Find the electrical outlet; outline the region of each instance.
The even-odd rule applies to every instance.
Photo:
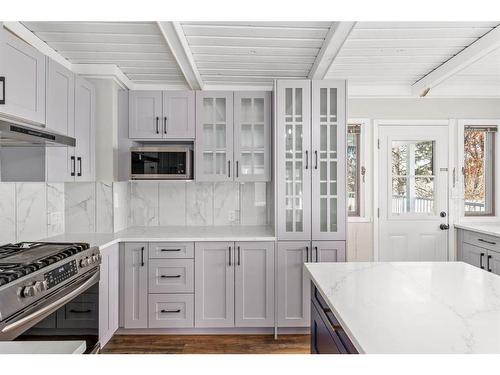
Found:
[[[236,213],[233,209],[233,211],[229,211],[228,220],[231,222],[235,222],[236,218]]]

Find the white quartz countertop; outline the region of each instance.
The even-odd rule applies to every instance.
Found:
[[[463,223],[455,224],[456,228],[468,230],[488,235],[495,236],[500,236],[500,222],[493,222],[491,223]]]
[[[0,354],[83,354],[86,349],[86,345],[85,341],[11,341],[9,342],[0,342]]]
[[[160,226],[155,227],[131,227],[116,233],[68,233],[43,239],[43,241],[64,242],[87,242],[92,246],[99,246],[101,249],[119,242],[161,242],[173,241],[178,242],[201,241],[275,241],[275,237],[273,228],[269,226]]]
[[[360,353],[383,353],[387,354],[400,353],[412,354],[477,353],[500,353],[500,277],[462,262],[399,262],[397,263],[309,263],[305,265],[306,271],[325,299],[352,341]]]

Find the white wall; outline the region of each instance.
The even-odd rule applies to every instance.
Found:
[[[367,125],[371,127],[374,120],[396,119],[402,120],[465,119],[500,119],[500,99],[490,98],[477,98],[471,99],[459,98],[455,99],[437,98],[349,98],[348,103],[348,119],[358,118],[364,118],[369,120]],[[373,218],[371,213],[365,218],[365,222],[355,222],[349,221],[348,228],[348,260],[353,261],[369,261],[373,259]],[[373,154],[376,150],[369,148],[370,152],[365,160],[368,176],[374,172],[373,159]],[[369,208],[373,206],[372,186],[367,186],[366,204]],[[373,138],[378,136],[372,132],[368,144],[373,145]],[[367,184],[371,184],[371,178],[367,178]],[[458,147],[455,145],[449,145],[452,149]]]

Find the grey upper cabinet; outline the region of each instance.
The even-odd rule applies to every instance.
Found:
[[[267,91],[250,91],[248,92],[234,92],[234,152],[235,172],[234,177],[235,181],[271,181],[271,92]]]
[[[195,244],[195,327],[234,327],[234,242],[212,242],[208,243],[200,242]]]
[[[66,135],[74,136],[75,104],[75,75],[70,71],[61,65],[51,59],[47,59],[46,101],[46,126],[47,128]],[[49,181],[61,182],[70,181],[74,179],[71,175],[71,161],[70,157],[73,153],[73,148],[63,147],[46,147],[46,180]]]
[[[196,180],[201,181],[232,181],[234,177],[233,148],[233,92],[219,91],[196,91],[196,137],[195,148],[196,152],[195,175]]]
[[[345,241],[312,241],[312,249],[310,257],[311,262],[346,262],[346,245]]]
[[[277,151],[276,155],[277,185],[277,233],[280,240],[346,240],[346,185],[345,181],[346,101],[346,82],[341,80],[333,81],[304,81],[278,81],[276,87],[276,119],[277,123],[276,134]]]
[[[114,333],[118,329],[119,321],[119,253],[118,244],[100,250],[102,258],[100,269],[99,294],[99,341],[102,347],[110,340]]]
[[[168,139],[195,139],[195,95],[194,91],[163,91],[163,138]]]
[[[295,81],[278,81],[276,89],[277,101],[276,115],[277,119],[276,138],[277,154],[276,159],[277,181],[277,234],[279,239],[294,240],[311,240],[311,165],[310,161],[311,107],[310,91],[311,87],[310,81],[293,80]]]
[[[163,132],[161,127],[162,123],[162,91],[129,91],[129,138],[144,139],[155,139],[162,138]]]
[[[4,77],[3,85],[5,90],[5,94],[0,105],[0,115],[5,115],[17,118],[26,121],[41,124],[45,124],[46,107],[45,102],[46,64],[46,56],[19,38],[9,32],[0,25],[0,77]]]
[[[274,327],[274,242],[241,242],[235,244],[235,258],[234,262],[235,266],[235,327]]]
[[[311,151],[312,191],[312,240],[345,240],[347,220],[346,209],[346,133],[346,82],[342,80],[333,81],[329,80],[313,81],[312,82],[312,128],[311,137],[312,147]]]
[[[74,159],[70,160],[71,166],[71,170],[70,175],[75,174],[75,181],[95,181],[95,88],[90,82],[80,77],[76,77],[75,84],[75,112],[74,135],[76,139],[76,146],[74,149]]]
[[[129,95],[129,138],[134,139],[193,139],[195,135],[195,94],[191,91],[131,91]]]
[[[306,282],[303,266],[310,256],[311,250],[310,241],[287,241],[285,242],[278,242],[278,284],[277,288],[278,294],[277,317],[279,327],[307,327],[310,323],[310,285]]]
[[[124,247],[124,291],[123,295],[124,299],[123,304],[123,324],[125,328],[147,328],[148,324],[148,243],[126,243]]]

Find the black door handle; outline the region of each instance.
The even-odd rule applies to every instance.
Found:
[[[316,262],[318,262],[318,247],[316,246],[314,247],[316,254]]]
[[[78,177],[82,176],[82,159],[81,157],[77,157],[77,160],[79,165],[79,169],[77,175],[78,176],[80,176]]]
[[[156,134],[159,134],[159,117],[156,117]]]
[[[239,245],[237,249],[238,251],[238,266],[242,265],[241,264],[241,254],[240,247]]]
[[[493,256],[489,255],[487,257],[487,270],[488,272],[492,272],[492,269],[490,267],[490,260],[492,257]]]
[[[6,100],[6,90],[5,77],[3,76],[1,77],[0,78],[0,82],[2,85],[2,98],[0,100],[0,105],[4,105]]]
[[[228,160],[228,178],[232,177],[231,176],[231,168],[230,170],[231,166],[231,162],[232,161]]]
[[[308,157],[308,150],[306,150],[305,153],[306,162],[305,169],[308,169],[309,168]]]
[[[315,165],[314,169],[318,169],[318,153],[316,149],[315,151]]]
[[[165,115],[164,120],[164,134],[167,134],[167,118]]]
[[[306,246],[306,262],[309,262],[309,248],[310,247]]]
[[[141,267],[145,266],[144,265],[144,247],[141,247]]]
[[[75,313],[79,314],[84,313],[89,313],[93,310],[89,309],[85,310],[76,310],[72,309],[68,311],[71,313]]]
[[[231,251],[232,249],[230,245],[228,250],[229,254],[229,265],[230,267],[232,263],[231,258]]]
[[[75,171],[76,167],[75,160],[75,156],[71,156],[71,176],[75,176]]]
[[[486,253],[480,253],[480,268],[483,269],[484,269],[483,262],[483,258],[485,254]]]
[[[239,175],[239,161],[236,161],[236,176],[238,179]]]
[[[445,223],[441,224],[440,224],[439,228],[442,230],[447,230],[449,229],[449,225],[447,224],[443,224]]]

